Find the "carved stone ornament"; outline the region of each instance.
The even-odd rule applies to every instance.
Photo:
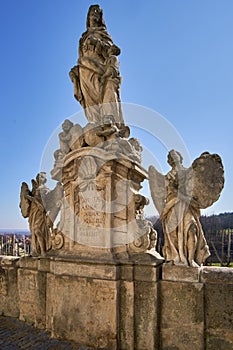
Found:
[[[149,181],[151,194],[154,204],[160,215],[162,223],[165,241],[163,251],[166,262],[171,262],[176,265],[187,265],[195,267],[204,263],[206,259],[210,254],[199,219],[200,215],[200,209],[206,208],[214,203],[219,197],[224,185],[224,172],[221,158],[216,154],[203,153],[200,157],[195,160],[190,168],[184,168],[182,164],[183,158],[179,152],[173,150],[168,153],[168,163],[172,168],[165,177],[152,166],[149,167]]]
[[[138,214],[136,219],[137,223],[137,230],[136,239],[128,245],[128,250],[129,254],[134,254],[146,252],[153,256],[158,260],[162,261],[165,259],[156,251],[157,241],[157,233],[154,229],[151,222],[145,220],[143,216],[143,212],[140,213],[142,214]]]
[[[130,131],[129,127],[121,124],[120,129],[116,124],[111,116],[103,118],[103,124],[91,123],[87,123],[87,125],[82,128],[79,124],[73,124],[70,120],[66,119],[62,125],[62,132],[59,133],[60,148],[54,152],[54,167],[51,172],[51,175],[54,180],[61,181],[65,157],[70,153],[80,149],[87,150],[88,147],[95,147],[103,149],[111,153],[120,158],[127,158],[134,162],[141,164],[142,160],[142,147],[138,139],[133,137],[129,139]],[[27,213],[27,202],[25,205],[25,213]]]
[[[60,232],[58,228],[54,228],[56,229],[53,229],[51,236],[52,244],[52,248],[57,250],[61,249],[64,245],[64,235]]]

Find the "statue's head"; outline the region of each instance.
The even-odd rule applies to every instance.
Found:
[[[99,5],[91,5],[89,8],[87,16],[86,26],[88,30],[91,27],[106,27],[104,22],[103,13],[103,12]]]
[[[179,165],[177,164],[182,164],[183,160],[183,158],[181,154],[177,151],[175,150],[171,150],[170,152],[169,150],[168,157],[168,163],[170,166]]]
[[[133,137],[129,139],[130,144],[137,150],[135,151],[142,152],[143,149],[140,142],[137,138]]]
[[[64,131],[68,132],[71,128],[72,128],[73,124],[69,119],[68,119],[64,120],[64,121],[62,125],[63,132]]]
[[[38,173],[38,174],[36,178],[38,184],[41,185],[45,184],[47,182],[46,173],[47,172],[42,172]]]

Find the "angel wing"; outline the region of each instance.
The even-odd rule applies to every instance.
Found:
[[[159,213],[160,215],[165,205],[166,192],[165,181],[165,176],[163,175],[158,171],[157,171],[155,167],[151,165],[149,168],[148,172],[149,176],[149,183],[151,194],[155,207]]]
[[[30,196],[30,191],[28,186],[26,182],[23,182],[21,186],[20,199],[20,206],[19,204],[21,211],[22,215],[25,219],[26,218],[29,216],[31,202],[30,201],[27,197],[29,194]]]
[[[63,197],[63,187],[61,183],[59,182],[58,182],[55,188],[47,193],[43,195],[42,200],[43,200],[43,204],[45,208],[46,212],[47,212],[52,222],[54,222],[60,210],[60,206],[61,200]]]
[[[201,156],[194,160],[192,164],[193,176],[193,191],[192,196],[194,200],[198,203],[199,208],[203,209],[208,207],[218,200],[219,197],[224,186],[224,171],[222,162],[220,156],[216,154],[211,154],[207,152],[203,152]]]

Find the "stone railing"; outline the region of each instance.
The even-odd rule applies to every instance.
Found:
[[[229,350],[233,348],[233,269],[229,268],[202,267],[198,268],[175,266],[155,262],[150,256],[141,254],[134,259],[124,261],[90,260],[66,258],[34,258],[30,257],[20,258],[0,257],[0,313],[4,315],[19,318],[37,327],[46,329],[55,337],[72,340],[84,345],[95,348],[112,350],[117,349],[126,350],[182,349],[209,350],[220,349]]]

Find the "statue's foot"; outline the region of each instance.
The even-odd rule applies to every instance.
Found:
[[[178,257],[177,256],[174,260],[174,265],[183,266],[188,266],[188,262],[187,261],[185,258],[181,259]]]
[[[152,255],[157,259],[162,261],[166,260],[156,251],[154,250],[156,249],[151,248],[153,249],[147,250],[148,255],[149,254]]]
[[[193,260],[192,259],[189,263],[191,267],[199,267],[199,265]]]

